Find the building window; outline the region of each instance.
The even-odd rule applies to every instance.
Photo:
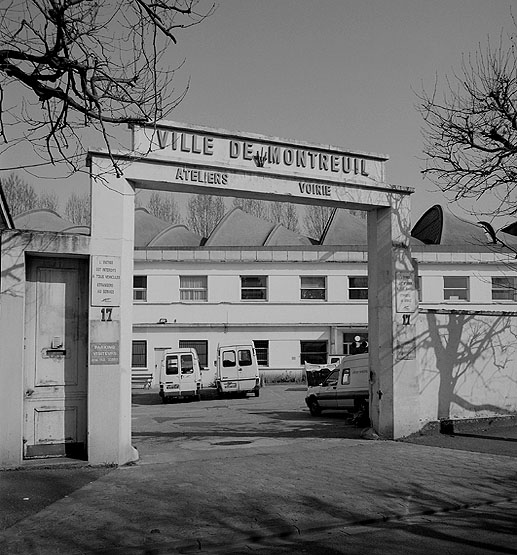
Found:
[[[300,358],[302,366],[305,362],[313,364],[326,364],[327,360],[327,341],[301,341],[300,343],[301,349],[301,353]]]
[[[137,340],[132,342],[132,360],[131,364],[132,368],[147,368],[147,341],[143,340]]]
[[[343,333],[343,349],[341,354],[348,355],[352,354],[356,354],[360,351],[365,352],[367,351],[368,341],[368,333],[363,330],[362,331],[347,333]],[[358,350],[358,343],[360,347]],[[364,349],[366,346],[366,351]]]
[[[349,282],[349,300],[368,300],[368,276],[351,276],[348,278]]]
[[[267,301],[267,276],[241,276],[241,300],[263,301]]]
[[[444,276],[444,300],[460,300],[469,301],[469,278],[462,276]]]
[[[516,282],[514,277],[501,276],[497,277],[492,277],[492,300],[497,301],[515,301],[516,295]]]
[[[301,276],[301,300],[326,300],[326,276],[317,276],[313,277],[307,276]]]
[[[256,351],[257,361],[259,366],[269,366],[269,340],[254,340],[253,343]]]
[[[199,359],[199,363],[202,368],[207,369],[208,367],[208,341],[200,340],[179,340],[179,348],[192,348],[196,350]]]
[[[207,276],[180,276],[180,301],[207,301]]]
[[[147,276],[139,276],[135,275],[133,278],[133,301],[143,302],[147,301]]]

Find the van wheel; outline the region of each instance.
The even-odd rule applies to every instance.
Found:
[[[166,395],[162,396],[162,402],[163,404],[167,404],[168,402],[168,400],[166,396],[164,396]]]
[[[260,390],[258,389],[257,388],[254,392],[255,397],[259,397],[260,394]]]
[[[321,408],[317,400],[315,399],[310,399],[308,405],[310,413],[313,416],[320,416],[321,414]]]

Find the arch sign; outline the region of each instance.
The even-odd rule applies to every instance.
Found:
[[[389,206],[390,202],[383,193],[387,156],[346,150],[342,148],[309,144],[292,140],[288,141],[251,134],[245,134],[163,122],[154,127],[133,127],[133,142],[135,153],[148,161],[161,162],[170,168],[170,179],[176,183],[175,190],[193,192],[210,191],[215,194],[231,190],[233,196],[250,195],[254,198],[271,199],[272,195],[297,203],[312,204],[317,200],[324,204],[347,203],[365,208],[376,206]],[[140,188],[152,187],[141,182]],[[391,186],[390,191],[398,189]]]
[[[120,405],[110,404],[90,412],[91,433],[103,433],[105,422],[113,418],[120,423],[121,442],[130,441],[130,393],[132,322],[132,285],[134,246],[134,198],[136,189],[197,193],[368,210],[369,333],[370,341],[370,395],[372,423],[377,432],[386,437],[401,437],[419,429],[417,372],[414,354],[414,315],[417,309],[414,273],[409,247],[410,213],[409,196],[414,190],[385,182],[387,156],[347,150],[343,148],[168,122],[160,122],[152,126],[133,127],[133,150],[114,154],[103,151],[89,152],[92,194],[92,256],[120,261],[120,306],[113,308],[110,320],[99,318],[99,307],[90,306],[90,341],[119,343],[120,365],[96,364],[90,366],[90,388],[113,391],[120,387]],[[113,176],[112,165],[113,157],[123,169],[123,177]],[[116,439],[105,435],[103,447],[110,450]],[[102,452],[103,460],[111,460],[109,453]]]

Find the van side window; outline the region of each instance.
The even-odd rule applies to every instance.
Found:
[[[166,356],[166,375],[177,375],[178,373],[178,358],[176,355]]]
[[[333,386],[337,385],[339,377],[339,370],[334,370],[329,374],[325,380],[322,385],[325,386]]]
[[[222,356],[222,366],[225,367],[231,367],[236,366],[236,361],[235,352],[233,351],[223,351]]]
[[[350,370],[349,368],[345,368],[342,373],[341,384],[344,385],[348,385],[350,382]]]
[[[251,351],[249,350],[239,350],[238,352],[239,364],[242,366],[248,366],[252,365],[252,360]]]
[[[193,359],[191,355],[181,355],[181,373],[184,374],[189,374],[193,373]]]

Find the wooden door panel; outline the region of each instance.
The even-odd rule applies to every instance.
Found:
[[[65,456],[75,447],[85,447],[87,431],[86,415],[87,405],[87,308],[88,302],[87,269],[83,261],[76,259],[52,258],[34,258],[28,259],[28,274],[26,296],[26,337],[24,445],[25,457]]]

